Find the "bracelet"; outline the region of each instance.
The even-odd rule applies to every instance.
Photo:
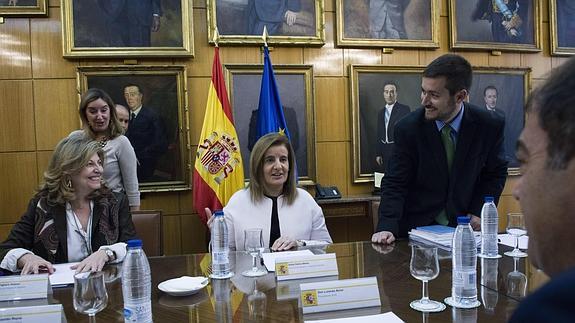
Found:
[[[307,245],[305,241],[303,240],[298,240],[296,241],[299,247],[300,246],[305,246]]]

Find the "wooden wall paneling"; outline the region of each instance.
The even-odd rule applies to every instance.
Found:
[[[552,68],[556,68],[567,61],[570,58],[568,57],[553,57],[552,56],[551,61]]]
[[[189,191],[183,191],[179,192],[179,194],[180,212],[184,214],[192,214],[197,212],[194,208],[193,203],[193,194],[192,190],[187,190]],[[192,168],[194,167],[192,163]]]
[[[202,223],[197,215],[181,215],[181,233],[182,249],[182,253],[202,253],[207,252],[206,234],[207,232],[206,226]]]
[[[60,7],[60,0],[48,0],[48,3],[49,7]]]
[[[162,216],[180,214],[178,192],[154,192],[152,193],[141,193],[141,209],[157,209],[162,210]]]
[[[13,224],[1,224],[0,227],[0,241],[4,241],[8,236],[13,226]]]
[[[351,160],[346,153],[346,142],[316,142],[317,174],[317,181],[321,184],[327,186],[337,186],[343,195],[348,195],[347,186],[350,178]]]
[[[521,53],[521,67],[531,67],[532,69],[531,78],[545,78],[547,73],[551,70],[551,61],[550,57],[549,46],[542,45],[544,51],[537,53]],[[547,35],[547,39],[549,32],[549,27],[548,23],[543,23],[541,28],[543,35]]]
[[[211,77],[212,66],[214,53],[214,47],[208,44],[208,39],[207,37],[208,33],[206,17],[206,9],[194,9],[193,15],[194,27],[194,50],[195,54],[193,59],[186,60],[187,74],[189,76],[204,76]]]
[[[220,47],[220,57],[222,65],[229,64],[263,64],[263,54],[260,47],[250,46],[252,47]],[[274,64],[282,64],[279,62],[274,62]]]
[[[472,66],[488,66],[489,62],[489,53],[487,52],[476,52],[460,51],[455,53],[467,59]]]
[[[324,7],[325,7],[324,11],[327,12],[335,12],[335,0],[324,0]]]
[[[44,179],[44,173],[48,166],[50,159],[52,155],[53,151],[37,151],[36,153],[37,167],[37,176],[38,180],[36,184],[36,185],[40,185],[40,183],[42,183]]]
[[[347,184],[347,189],[348,195],[369,195],[373,190],[374,186],[373,182],[357,183],[353,183],[353,181],[350,177]],[[352,142],[346,142],[345,149],[345,153],[349,162],[349,172],[350,170],[349,176],[352,177],[353,175],[352,171],[353,153]]]
[[[35,79],[42,78],[76,78],[76,67],[77,63],[63,59],[60,12],[60,8],[49,8],[49,18],[31,18],[31,28],[32,34],[31,41],[32,63],[32,71]]]
[[[502,66],[507,67],[519,67],[521,62],[521,54],[519,53],[504,53],[501,55],[489,55],[488,60],[488,66],[498,67]]]
[[[4,23],[0,25],[0,60],[1,64],[0,73],[0,79],[25,79],[31,77],[31,62],[30,39],[30,24],[28,19],[18,18],[5,18]]]
[[[5,224],[14,223],[19,220],[24,211],[26,210],[29,200],[33,196],[37,181],[36,166],[36,152],[18,152],[16,153],[0,153],[0,177],[2,180],[2,185],[0,185],[0,208],[2,211],[0,218],[0,223]]]
[[[316,142],[349,140],[350,136],[349,124],[350,116],[348,105],[345,94],[347,90],[346,85],[345,78],[329,77],[315,78],[315,95],[316,131]]]
[[[174,255],[182,253],[181,246],[181,234],[180,230],[181,224],[179,215],[173,216],[162,216],[163,234],[163,241],[164,251],[165,255]]]
[[[273,64],[281,64],[277,62],[280,62],[283,64],[303,64],[303,48],[295,47],[275,47],[270,49],[270,59]]]
[[[382,64],[387,66],[400,65],[413,65],[419,61],[419,54],[418,50],[408,49],[394,49],[392,53],[388,54],[381,54],[380,50],[381,62]]]
[[[440,17],[447,17],[448,15],[449,6],[448,3],[451,0],[438,0],[439,2]],[[440,34],[443,35],[447,36],[447,34]]]
[[[317,48],[308,47],[304,48],[304,64],[310,64],[314,65],[314,77],[325,76],[340,76],[344,75],[343,56],[343,49],[335,47],[334,39],[335,25],[335,14],[331,12],[325,12],[325,31],[326,38],[324,46]],[[275,64],[279,64],[276,61]]]
[[[34,107],[37,149],[40,150],[52,150],[55,146],[63,137],[68,136],[71,131],[81,127],[80,120],[78,113],[78,97],[76,91],[76,83],[75,79],[53,79],[47,80],[36,79],[34,82]]]
[[[382,64],[382,49],[351,49],[347,48],[343,50],[344,59],[343,57],[344,71],[344,76],[349,76],[349,64],[370,64],[374,65],[377,64]]]
[[[191,145],[198,145],[204,119],[209,88],[211,83],[211,77],[193,77],[188,79],[188,97],[189,107],[190,141]],[[192,162],[194,162],[196,158],[192,158]]]
[[[15,81],[16,80],[6,81],[0,80],[0,113],[3,125],[0,129],[0,151],[4,152],[13,151],[32,151],[36,149],[34,133],[33,93],[31,80]]]

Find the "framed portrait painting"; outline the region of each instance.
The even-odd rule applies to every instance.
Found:
[[[137,1],[115,0],[97,0],[93,1],[72,0],[61,2],[63,56],[68,58],[81,57],[140,57],[159,56],[164,57],[193,56],[193,18],[191,1],[183,0],[145,0]]]
[[[336,0],[337,42],[338,46],[359,47],[408,47],[439,48],[439,0],[418,1],[402,0]]]
[[[353,175],[354,183],[374,181],[374,172],[383,173],[391,155],[391,150],[394,144],[393,135],[393,129],[396,123],[407,114],[420,106],[421,78],[423,67],[368,65],[350,65],[350,82],[352,127],[353,161]],[[391,112],[386,116],[386,105],[391,106]]]
[[[324,26],[324,0],[207,0],[208,39],[213,43],[216,27],[219,35],[218,44],[255,44],[259,45],[263,44],[262,34],[265,26],[269,35],[267,42],[271,45],[323,45],[325,37]]]
[[[130,141],[135,151],[138,162],[138,177],[140,192],[185,190],[191,188],[191,153],[190,148],[186,77],[184,66],[171,65],[163,66],[139,66],[124,65],[120,66],[87,66],[78,68],[78,81],[80,95],[90,88],[100,88],[111,96],[115,104],[124,106],[131,116],[125,134]]]
[[[552,55],[559,55],[566,56],[575,54],[575,2],[571,0],[549,0],[550,31],[551,49]]]
[[[531,70],[528,68],[510,68],[474,67],[473,72],[473,80],[469,95],[469,102],[479,107],[488,111],[493,117],[505,118],[504,143],[505,158],[508,162],[508,171],[509,175],[519,175],[519,164],[515,156],[516,144],[520,134],[524,126],[525,118],[524,109],[529,91],[530,87],[530,76]]]
[[[10,16],[22,17],[43,16],[47,16],[47,0],[0,0],[0,18]]]
[[[451,48],[458,49],[474,49],[516,51],[523,51],[530,52],[541,51],[540,29],[541,25],[541,1],[537,0],[449,0],[450,42]]]
[[[315,165],[315,116],[313,90],[313,70],[311,65],[274,65],[274,72],[286,122],[291,138],[291,143],[295,153],[299,184],[308,185],[314,184],[316,176]],[[249,157],[256,140],[257,112],[263,69],[263,65],[225,65],[225,72],[230,95],[230,101],[233,111],[235,125],[239,140],[244,167],[244,175],[247,180],[250,176],[249,167]]]

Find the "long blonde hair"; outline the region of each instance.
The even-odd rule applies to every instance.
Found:
[[[251,152],[250,159],[250,182],[248,186],[252,201],[255,202],[261,200],[265,193],[265,181],[263,171],[263,166],[267,150],[273,146],[284,146],[288,151],[288,159],[289,165],[287,181],[284,183],[282,192],[288,204],[291,204],[295,199],[297,195],[295,173],[295,161],[293,148],[289,140],[285,135],[278,133],[270,133],[261,137],[255,144]]]
[[[81,171],[81,169],[87,165],[93,155],[96,153],[104,164],[105,154],[99,143],[82,134],[75,134],[61,140],[56,146],[44,175],[44,180],[38,189],[37,196],[46,197],[50,204],[65,204],[65,202],[74,200],[76,198],[74,189],[71,184],[71,176]],[[107,190],[103,185],[102,188],[92,193],[91,198],[101,194]]]

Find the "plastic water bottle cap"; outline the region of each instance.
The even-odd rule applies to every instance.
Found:
[[[142,247],[142,240],[138,239],[131,239],[133,240],[128,240],[127,243],[128,248],[133,248]]]
[[[460,224],[469,224],[470,222],[470,218],[467,216],[458,216],[457,219],[458,226]]]
[[[485,202],[488,203],[492,202],[494,201],[494,197],[490,196],[485,196],[484,199]]]
[[[216,217],[220,216],[224,216],[224,214],[223,210],[217,210],[214,212],[214,216]]]

